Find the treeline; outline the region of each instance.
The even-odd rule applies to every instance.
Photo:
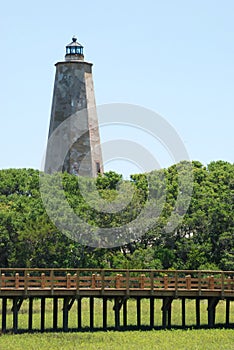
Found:
[[[234,270],[234,165],[223,161],[212,162],[206,167],[199,162],[195,161],[190,163],[183,162],[162,170],[156,170],[148,174],[132,175],[129,181],[123,180],[121,175],[111,171],[95,179],[83,179],[67,173],[44,176],[42,183],[38,170],[28,169],[9,169],[0,171],[0,267],[72,267],[131,268],[178,269],[211,269]],[[65,220],[65,228],[72,219],[62,200],[62,192],[74,213],[91,227],[101,228],[92,247],[82,239],[82,225],[74,240],[68,230],[66,235],[59,230]],[[120,228],[125,224],[129,226],[141,217],[137,229],[133,230],[132,235],[123,245],[119,246],[112,243],[111,248],[96,248],[106,243],[108,247],[108,238],[99,234],[107,228]],[[53,223],[44,207],[45,201],[54,207]],[[56,185],[61,182],[62,188]],[[188,166],[192,172],[187,172]],[[183,180],[181,185],[181,173]],[[43,191],[43,201],[41,196]]]

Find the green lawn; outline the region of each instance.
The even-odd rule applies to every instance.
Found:
[[[193,349],[210,350],[220,350],[225,349],[230,350],[234,348],[234,330],[222,330],[215,329],[211,330],[189,330],[185,331],[179,330],[155,331],[138,331],[116,332],[112,331],[108,332],[64,333],[55,333],[11,335],[5,335],[0,338],[0,350],[56,350],[60,349],[67,350],[83,349],[87,350],[92,349],[101,349],[105,350],[114,349],[119,349],[123,350],[132,349],[149,350],[153,349],[168,350],[172,349],[185,350]]]

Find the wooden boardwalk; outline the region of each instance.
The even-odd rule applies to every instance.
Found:
[[[154,299],[162,299],[162,328],[171,327],[171,307],[174,299],[181,299],[182,326],[186,328],[186,310],[185,303],[186,299],[196,299],[196,326],[200,327],[200,301],[205,298],[208,302],[208,327],[215,327],[215,311],[219,300],[226,300],[225,326],[230,327],[231,303],[234,299],[234,271],[213,271],[179,270],[175,271],[167,270],[124,270],[102,269],[13,269],[0,269],[0,299],[2,299],[2,332],[7,331],[7,302],[12,299],[13,324],[12,328],[14,332],[18,332],[18,315],[21,306],[25,299],[29,299],[28,318],[28,331],[33,330],[33,302],[35,298],[40,299],[41,303],[41,330],[45,331],[45,307],[46,299],[53,298],[53,329],[57,331],[58,319],[58,300],[63,298],[63,331],[69,331],[68,325],[69,311],[74,303],[77,302],[77,330],[82,329],[82,298],[89,298],[90,329],[93,329],[94,321],[94,298],[101,298],[103,302],[103,328],[107,329],[107,299],[114,299],[115,328],[127,327],[127,302],[130,297],[136,299],[137,328],[141,326],[141,300],[145,298],[149,299],[150,314],[149,327],[154,328]],[[123,309],[123,325],[120,325],[120,309]]]

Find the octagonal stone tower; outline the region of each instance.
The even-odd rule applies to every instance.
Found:
[[[84,61],[83,46],[77,42],[77,38],[73,37],[71,43],[66,46],[66,50],[65,61],[55,63],[56,71],[52,106],[45,167],[45,172],[50,173],[56,171],[66,171],[69,173],[82,176],[96,177],[98,173],[103,173],[102,157],[98,123],[95,100],[92,73],[92,63]],[[60,133],[57,138],[59,140],[53,148],[49,146],[50,138],[57,134],[55,132]],[[64,151],[68,144],[69,148],[65,153],[65,157],[61,155]],[[76,116],[75,121],[71,121],[71,116]],[[59,160],[62,164],[58,170]]]

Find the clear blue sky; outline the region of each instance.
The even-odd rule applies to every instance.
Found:
[[[155,111],[167,119],[178,132],[188,151],[190,159],[199,160],[204,164],[220,159],[233,162],[234,140],[233,134],[234,126],[234,2],[230,0],[167,0],[163,1],[155,0],[81,1],[77,0],[63,1],[47,0],[35,1],[23,0],[15,1],[1,2],[0,21],[0,42],[1,46],[0,67],[1,80],[0,85],[1,116],[0,145],[1,149],[0,168],[14,168],[31,167],[39,169],[47,139],[55,69],[53,64],[63,59],[66,45],[75,33],[84,46],[86,59],[94,63],[93,72],[97,104],[116,102],[125,102],[140,105]]]

